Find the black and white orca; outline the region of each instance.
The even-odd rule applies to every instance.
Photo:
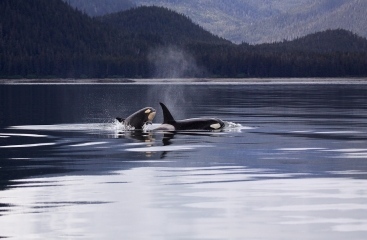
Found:
[[[151,124],[156,114],[156,110],[155,109],[150,107],[146,107],[134,113],[125,119],[123,118],[117,117],[116,119],[121,123],[124,125],[126,130],[143,130],[144,126],[147,124]]]
[[[161,107],[163,111],[163,115],[164,119],[163,124],[156,129],[155,130],[179,131],[201,130],[210,131],[220,130],[224,128],[225,127],[225,123],[221,120],[216,118],[195,118],[180,120],[175,120],[170,112],[166,106],[162,103],[160,103]]]

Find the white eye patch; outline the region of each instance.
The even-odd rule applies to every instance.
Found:
[[[148,109],[144,112],[147,114],[148,114],[152,111],[149,109]]]
[[[148,116],[149,121],[153,121],[154,118],[156,114],[155,112],[151,112]]]

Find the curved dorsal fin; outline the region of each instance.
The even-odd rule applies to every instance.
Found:
[[[160,102],[161,107],[163,111],[163,115],[164,119],[163,123],[170,123],[168,124],[176,122],[168,109],[164,104]]]

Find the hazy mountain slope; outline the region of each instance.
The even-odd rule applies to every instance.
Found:
[[[367,16],[366,12],[367,8],[367,1],[363,0],[352,0],[344,4],[340,7],[320,17],[318,21],[317,20],[313,20],[308,21],[307,28],[311,30],[306,33],[315,32],[327,29],[332,29],[341,28],[349,30],[361,36],[367,37]]]
[[[354,0],[350,1],[342,0],[324,0],[322,1],[317,1],[310,5],[308,11],[300,11],[299,8],[293,9],[288,13],[281,14],[270,19],[266,19],[255,24],[249,27],[247,26],[241,31],[253,32],[254,34],[252,38],[254,42],[268,42],[281,41],[285,39],[289,40],[312,33],[322,31],[329,29],[344,29],[349,30],[361,36],[367,37],[367,28],[365,27],[367,23],[367,15],[364,13],[367,8],[367,1],[361,0]]]
[[[231,43],[224,39],[222,39],[205,30],[198,25],[193,23],[188,17],[163,7],[142,7],[136,8],[121,12],[107,15],[97,18],[102,22],[134,34],[149,35],[156,39],[160,39],[164,45],[168,44],[181,45],[192,43],[229,44]]]
[[[367,21],[365,12],[367,1],[363,0],[261,0],[218,0],[214,1],[208,0],[186,0],[182,1],[172,0],[131,0],[138,5],[151,5],[164,6],[189,16],[195,22],[217,35],[238,43],[244,41],[251,43],[258,43],[280,41],[284,39],[291,39],[319,31],[329,29],[343,28],[354,32],[362,36],[367,37]]]
[[[126,10],[130,8],[135,7],[135,4],[129,0],[63,0],[63,1],[68,3],[72,6],[86,13],[91,16],[99,16],[104,15],[110,13]]]
[[[134,0],[136,4],[163,6],[172,9],[189,17],[195,22],[202,26],[206,29],[215,34],[230,40],[233,40],[230,35],[231,33],[235,32],[246,23],[252,23],[260,17],[267,16],[271,13],[266,9],[258,9],[248,4],[242,0],[218,0],[214,1],[206,0],[187,0],[183,1],[169,0]]]

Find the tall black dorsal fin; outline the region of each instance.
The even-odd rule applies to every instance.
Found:
[[[167,123],[170,124],[176,122],[168,109],[163,103],[160,103],[161,107],[163,111],[163,115],[164,119],[163,123]]]

